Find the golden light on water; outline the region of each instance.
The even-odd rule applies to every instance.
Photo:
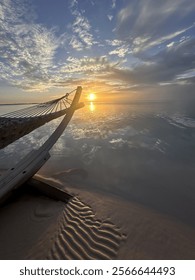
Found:
[[[93,112],[95,111],[95,106],[93,102],[90,102],[89,107],[90,111]]]
[[[94,101],[96,99],[96,95],[93,93],[89,93],[88,97],[87,97],[89,101]]]

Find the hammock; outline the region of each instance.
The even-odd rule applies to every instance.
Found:
[[[21,110],[17,111],[1,116],[1,120],[3,124],[1,129],[7,132],[9,136],[12,135],[12,141],[18,139],[19,137],[14,136],[13,132],[10,133],[10,128],[15,126],[17,130],[18,127],[24,128],[25,132],[22,131],[20,136],[24,135],[28,133],[36,128],[53,119],[65,114],[64,118],[56,129],[47,140],[40,148],[33,150],[28,154],[14,166],[10,166],[6,173],[0,177],[0,202],[4,201],[9,195],[11,191],[21,186],[25,182],[31,178],[44,164],[50,157],[49,151],[53,146],[66,128],[74,113],[77,109],[81,108],[85,105],[79,102],[82,90],[82,87],[77,87],[76,92],[71,102],[69,98],[70,93],[58,99],[44,103]],[[6,135],[0,136],[5,137]],[[9,139],[6,141],[9,142]]]
[[[57,99],[52,100],[44,103],[37,104],[33,106],[2,115],[0,117],[0,149],[1,149],[32,131],[50,121],[64,115],[68,112],[72,102],[76,89],[72,91]]]

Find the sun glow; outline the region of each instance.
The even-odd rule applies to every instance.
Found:
[[[93,93],[89,93],[87,98],[88,98],[89,101],[94,101],[96,99],[96,95]]]

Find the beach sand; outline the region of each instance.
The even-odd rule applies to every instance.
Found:
[[[35,191],[28,190],[21,192],[13,199],[3,206],[1,206],[0,215],[0,259],[114,259],[195,259],[195,229],[171,217],[159,213],[151,209],[145,207],[137,203],[125,201],[115,196],[108,196],[104,194],[97,193],[62,184],[57,180],[40,177],[38,179],[65,189],[74,197],[67,203],[54,200],[42,195]]]

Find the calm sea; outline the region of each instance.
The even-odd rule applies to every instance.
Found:
[[[82,109],[76,112],[67,129],[55,145],[51,151],[51,158],[40,171],[41,174],[48,176],[59,173],[58,178],[63,181],[67,181],[76,187],[107,194],[135,202],[169,215],[194,227],[195,199],[195,112],[189,105],[182,106],[172,103],[163,103],[151,102],[149,103],[138,103],[124,105],[102,104],[89,103]],[[21,158],[33,148],[40,146],[52,132],[61,120],[55,120],[24,137],[0,151],[0,168],[5,169]],[[22,108],[18,106],[0,106],[0,114]],[[74,170],[67,175],[66,170]]]

